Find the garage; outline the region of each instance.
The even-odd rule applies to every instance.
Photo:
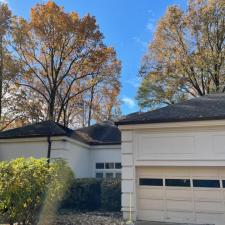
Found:
[[[225,167],[138,167],[136,170],[137,177],[136,181],[137,219],[142,220],[155,221],[172,222],[195,223],[201,224],[205,223],[210,224],[224,224],[225,216]]]
[[[122,143],[121,147],[122,157],[122,210],[124,219],[165,222],[191,224],[202,224],[225,225],[225,94],[213,94],[206,96],[195,98],[176,104],[171,105],[147,112],[135,113],[122,119],[118,123],[122,136]]]

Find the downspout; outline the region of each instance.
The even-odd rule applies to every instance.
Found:
[[[47,138],[48,146],[47,159],[47,163],[49,164],[50,163],[51,151],[51,144],[52,146],[51,136],[48,136]]]

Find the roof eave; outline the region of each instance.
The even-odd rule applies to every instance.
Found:
[[[64,136],[68,136],[65,134],[57,134],[53,135],[47,134],[49,135],[33,135],[19,136],[2,137],[0,137],[0,139],[16,139],[31,138],[35,138],[50,137],[55,137]]]
[[[140,121],[136,120],[126,121],[119,121],[115,123],[117,126],[128,125],[145,124],[149,124],[162,123],[181,122],[189,122],[194,121],[192,122],[199,121],[216,120],[221,120],[225,119],[225,116],[220,116],[222,117],[210,117],[194,118],[178,119],[168,120],[164,119],[160,120],[144,120]]]

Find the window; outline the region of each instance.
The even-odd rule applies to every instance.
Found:
[[[96,163],[96,169],[104,169],[104,163]],[[93,164],[92,163],[92,165],[93,165]]]
[[[201,187],[214,188],[218,188],[220,187],[220,183],[219,180],[198,180],[194,179],[193,182],[193,187]]]
[[[115,169],[121,169],[121,163],[115,163]]]
[[[106,176],[104,177],[109,178],[113,178],[113,173],[106,173]]]
[[[105,163],[105,168],[108,169],[114,169],[114,163]]]
[[[121,163],[119,162],[97,162],[99,163],[95,163],[95,177],[100,179],[103,178],[116,178],[120,179],[121,177]]]
[[[163,186],[163,179],[155,178],[140,178],[139,180],[139,184],[142,186]]]
[[[121,173],[115,173],[115,178],[116,178],[120,179],[121,177]]]
[[[104,177],[103,173],[96,173],[96,178],[101,179]]]
[[[190,187],[190,180],[188,179],[166,179],[165,183],[167,187],[168,186],[181,187]]]
[[[225,180],[222,180],[222,183],[224,189],[225,187]]]

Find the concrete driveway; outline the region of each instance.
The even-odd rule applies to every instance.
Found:
[[[136,225],[197,225],[195,224],[185,223],[179,224],[181,223],[171,223],[159,222],[155,222],[143,221],[139,221],[134,224]],[[203,224],[206,225],[214,225],[212,224]]]

